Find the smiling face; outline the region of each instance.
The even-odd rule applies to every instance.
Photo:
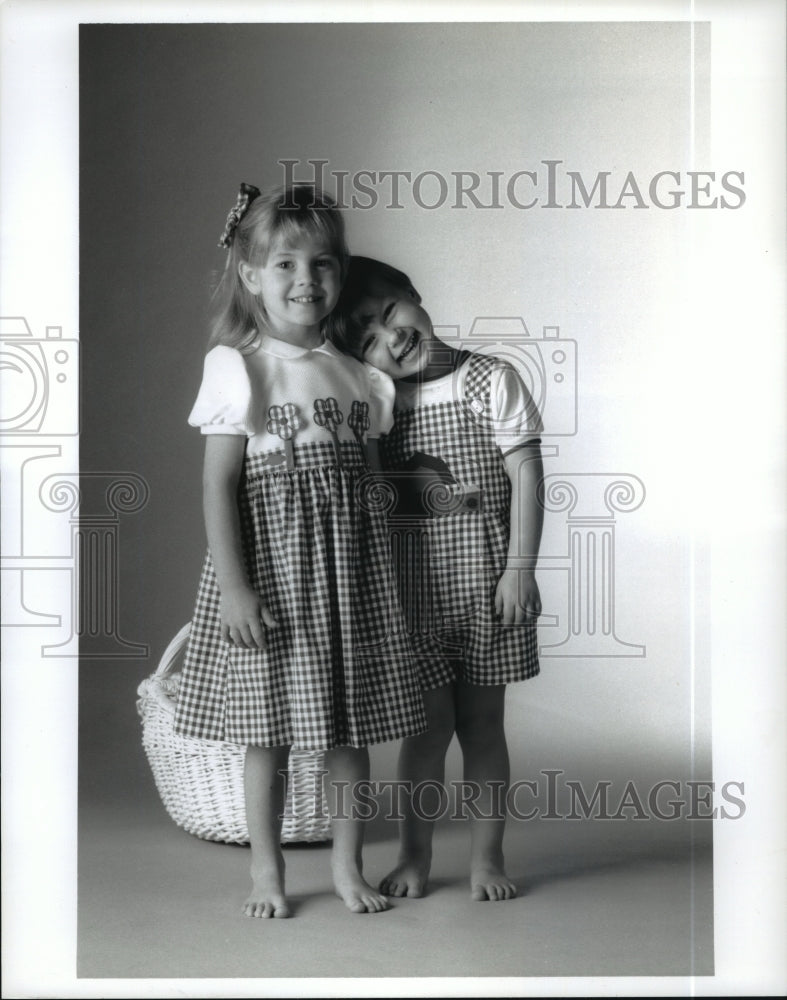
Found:
[[[411,377],[424,371],[429,366],[430,354],[429,348],[435,341],[430,317],[420,304],[420,300],[414,290],[398,287],[378,277],[373,277],[351,311],[355,355],[396,379]]]
[[[247,288],[262,299],[268,325],[273,335],[297,346],[310,346],[310,342],[319,335],[321,322],[335,307],[341,287],[341,268],[339,259],[325,240],[311,236],[304,236],[293,241],[286,242],[280,238],[273,241],[264,263],[255,265],[244,263],[239,266],[239,273]]]

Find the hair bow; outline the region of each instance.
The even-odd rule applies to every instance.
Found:
[[[228,214],[224,229],[219,239],[218,246],[228,250],[231,245],[235,230],[243,217],[252,201],[260,195],[260,190],[252,184],[241,183],[239,193],[235,204]]]

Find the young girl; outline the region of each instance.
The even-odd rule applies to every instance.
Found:
[[[284,893],[284,862],[280,846],[289,747],[325,751],[330,783],[369,780],[368,745],[415,734],[424,728],[423,705],[409,644],[397,612],[385,524],[364,499],[365,450],[369,439],[390,427],[393,388],[386,378],[338,352],[323,336],[324,323],[337,301],[347,261],[342,218],[332,202],[307,185],[265,195],[244,184],[220,241],[230,255],[216,295],[217,311],[200,391],[188,421],[206,435],[203,496],[209,550],[202,573],[177,706],[175,731],[190,737],[247,744],[244,783],[251,856],[252,889],[243,907],[250,917],[287,917],[290,912]],[[385,910],[386,898],[363,880],[361,858],[363,827],[355,818],[336,818],[333,825],[332,869],[336,891],[353,913]]]
[[[476,900],[505,900],[515,895],[517,889],[505,872],[502,848],[509,763],[504,727],[505,684],[534,676],[539,671],[535,622],[542,609],[535,571],[544,513],[535,493],[543,475],[539,438],[541,423],[536,406],[513,367],[494,357],[459,350],[438,340],[419,296],[406,274],[378,261],[353,256],[331,334],[338,346],[396,379],[395,425],[382,444],[387,474],[398,496],[391,520],[393,545],[399,553],[400,584],[421,672],[429,730],[403,741],[398,776],[414,790],[422,782],[443,782],[445,753],[455,731],[463,751],[466,799],[462,804],[471,817],[471,895]],[[431,805],[414,799],[405,804],[398,866],[381,882],[380,890],[394,896],[422,896],[431,865],[433,824],[429,819]]]

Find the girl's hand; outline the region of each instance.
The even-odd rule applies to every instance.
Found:
[[[275,628],[278,624],[258,594],[250,587],[243,587],[221,593],[220,604],[221,631],[223,639],[237,646],[265,650],[267,646],[264,627]]]
[[[495,594],[495,609],[505,625],[520,625],[539,616],[542,610],[540,594],[534,571],[506,567],[498,583]]]

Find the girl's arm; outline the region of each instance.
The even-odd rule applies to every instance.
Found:
[[[221,631],[224,639],[249,648],[266,649],[264,625],[275,628],[276,622],[248,580],[241,544],[240,524],[237,493],[247,439],[240,435],[207,434],[203,474],[203,502],[206,531],[220,594]]]
[[[543,507],[538,499],[537,490],[544,473],[540,445],[537,441],[522,446],[504,457],[505,468],[512,486],[509,543],[506,567],[498,583],[495,596],[495,608],[505,624],[521,624],[529,617],[537,617],[541,612],[541,600],[535,573],[543,524]]]

